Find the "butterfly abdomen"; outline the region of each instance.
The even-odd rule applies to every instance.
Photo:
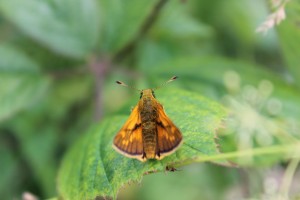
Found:
[[[144,156],[148,159],[150,159],[155,158],[156,152],[157,137],[156,130],[156,123],[154,122],[147,122],[142,125],[142,132],[144,151]]]

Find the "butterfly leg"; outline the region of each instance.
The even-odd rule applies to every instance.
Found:
[[[166,166],[165,171],[169,171],[172,172],[178,171],[175,167],[171,166]]]
[[[146,154],[144,151],[143,154],[142,159],[147,159]]]

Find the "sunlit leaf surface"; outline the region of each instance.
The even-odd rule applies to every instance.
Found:
[[[197,157],[219,154],[215,141],[215,132],[219,127],[226,114],[222,106],[194,93],[189,92],[182,90],[170,89],[159,95],[158,98],[165,106],[166,111],[170,117],[183,133],[184,143],[176,152],[160,161],[151,160],[143,163],[135,159],[130,159],[116,152],[112,148],[112,139],[125,121],[128,116],[119,116],[108,118],[93,128],[76,143],[66,156],[63,162],[59,175],[59,189],[60,195],[66,199],[91,199],[97,196],[109,196],[115,198],[119,190],[129,182],[140,182],[143,175],[148,172],[165,171],[166,166],[171,166],[175,164],[180,165],[181,162],[196,159]]]

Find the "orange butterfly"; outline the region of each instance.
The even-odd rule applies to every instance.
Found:
[[[128,119],[115,137],[113,142],[113,146],[117,151],[126,156],[131,158],[135,158],[143,162],[149,159],[154,159],[161,160],[166,156],[171,154],[179,147],[182,142],[182,135],[180,131],[169,118],[166,114],[162,106],[156,99],[154,93],[154,89],[141,90],[141,94],[139,102],[133,109]],[[175,76],[168,80],[165,84],[178,78]],[[118,84],[129,87],[129,86],[117,80]]]

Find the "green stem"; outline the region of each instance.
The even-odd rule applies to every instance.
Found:
[[[287,168],[283,177],[282,184],[281,183],[280,193],[284,199],[288,199],[289,188],[290,188],[292,181],[293,178],[298,165],[299,165],[300,159],[300,158],[296,158],[291,160]]]
[[[241,151],[231,152],[227,153],[223,153],[215,155],[208,155],[210,156],[205,155],[196,158],[192,160],[188,160],[180,163],[178,166],[188,165],[189,164],[197,162],[213,161],[220,160],[224,160],[231,159],[248,156],[252,156],[272,154],[281,154],[279,153],[287,154],[288,157],[292,157],[293,154],[297,159],[299,155],[300,154],[296,155],[291,152],[294,152],[300,145],[299,143],[293,143],[295,144],[285,145],[281,145],[265,147],[258,148]]]

